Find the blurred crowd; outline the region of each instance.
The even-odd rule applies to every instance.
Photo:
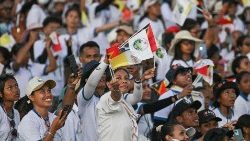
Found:
[[[240,141],[250,141],[250,0],[245,0],[0,0],[0,126],[0,141],[58,141],[190,141],[227,141],[231,140]],[[148,24],[151,26],[157,46],[157,51],[153,53],[153,58],[136,65],[124,66],[114,69],[110,65],[110,54],[106,53],[107,49],[113,46],[120,47]],[[195,67],[197,62],[207,60],[212,62],[212,69],[202,71],[208,77],[194,84],[199,76]],[[68,60],[70,56],[74,56],[78,68],[72,71],[72,62]],[[188,7],[177,7],[184,2],[192,4],[187,13],[182,11]],[[176,17],[176,8],[182,13],[182,17]],[[176,21],[184,20],[183,25]]]

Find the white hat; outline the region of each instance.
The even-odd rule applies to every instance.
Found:
[[[134,33],[133,28],[130,26],[126,25],[122,25],[118,27],[116,31],[116,32],[123,31],[130,35],[133,35]]]
[[[199,39],[192,36],[190,32],[186,30],[182,30],[178,32],[175,36],[171,43],[171,46],[168,52],[169,55],[174,56],[175,54],[175,47],[177,43],[183,39],[185,39],[190,40],[195,42],[195,49],[194,56],[197,57],[199,56],[199,43],[200,43],[203,41]]]
[[[157,0],[146,0],[144,3],[144,10],[147,11],[148,7],[156,3],[157,2],[159,1]]]
[[[36,76],[34,77],[30,80],[29,80],[26,90],[26,95],[29,96],[31,95],[31,93],[37,90],[38,90],[46,84],[47,84],[48,87],[52,89],[53,88],[56,86],[56,82],[53,80],[49,80],[45,81],[42,79]]]

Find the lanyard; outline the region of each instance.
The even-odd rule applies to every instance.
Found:
[[[36,113],[38,117],[39,117],[45,121],[45,125],[46,125],[48,131],[50,128],[50,123],[48,115],[46,118],[42,118],[37,111],[33,108],[34,113]]]

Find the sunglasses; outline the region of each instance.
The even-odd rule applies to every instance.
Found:
[[[12,129],[11,131],[11,135],[15,137],[17,137],[17,129],[15,129],[15,125],[16,125],[14,120],[12,120],[14,119],[10,120],[10,125]]]

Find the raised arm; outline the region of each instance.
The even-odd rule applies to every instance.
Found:
[[[139,109],[138,114],[144,115],[143,114],[153,113],[162,109],[174,103],[178,100],[186,96],[191,94],[193,88],[192,85],[187,85],[189,86],[185,87],[181,93],[177,95],[166,98],[149,104],[143,104],[141,108]]]
[[[55,71],[57,67],[57,65],[55,57],[54,57],[50,47],[51,47],[51,42],[50,38],[47,42],[46,40],[46,46],[45,44],[46,51],[48,55],[49,64],[48,65],[45,71],[45,73],[47,73]]]
[[[95,91],[98,84],[102,77],[105,72],[105,71],[108,66],[107,62],[104,61],[100,63],[97,67],[91,74],[88,79],[83,89],[84,90],[83,97],[86,99],[90,99],[93,95]]]
[[[28,55],[31,48],[32,48],[35,41],[37,40],[38,36],[38,32],[36,31],[30,31],[29,36],[28,42],[26,43],[25,44],[19,51],[16,56],[16,58],[13,65],[14,69],[19,69],[19,67],[23,64],[23,60],[24,62],[26,55],[27,57],[27,53]]]
[[[142,96],[143,92],[142,83],[140,82],[144,82],[142,81],[150,79],[154,76],[155,70],[154,68],[150,69],[146,71],[145,72],[142,76],[141,78],[139,74],[135,76],[134,77],[135,82],[134,85],[134,89],[133,94],[129,94],[125,96],[125,100],[132,105],[134,105],[140,101],[141,101]]]
[[[78,76],[74,76],[74,74],[71,74],[68,80],[67,89],[66,88],[66,93],[63,99],[63,106],[68,105],[74,106],[73,105],[75,101],[76,94],[75,93],[75,87],[78,82],[80,79],[82,75],[82,72],[80,68],[77,75]]]

